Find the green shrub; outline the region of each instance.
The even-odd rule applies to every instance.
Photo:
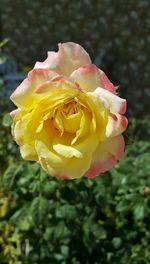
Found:
[[[0,201],[2,206],[0,211],[1,221],[0,229],[1,234],[0,245],[2,251],[0,254],[0,263],[30,264],[81,264],[99,264],[103,263],[126,264],[146,264],[150,263],[150,233],[149,229],[150,199],[150,181],[149,177],[150,165],[150,143],[148,142],[150,127],[149,122],[143,120],[138,122],[132,119],[126,136],[127,145],[124,159],[117,164],[111,171],[100,176],[92,180],[86,179],[82,179],[69,181],[63,181],[51,178],[45,174],[38,164],[21,160],[12,154],[12,158],[4,172],[2,178],[3,189]]]

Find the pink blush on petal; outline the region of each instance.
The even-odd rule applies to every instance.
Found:
[[[124,129],[125,131],[128,125],[128,121],[126,117],[124,116],[122,116],[122,121],[121,119],[122,126]]]
[[[126,100],[124,100],[121,107],[120,112],[122,114],[124,114],[126,112],[127,104]]]
[[[119,141],[119,146],[115,156],[117,159],[117,160],[121,160],[124,154],[124,152],[125,144],[124,139],[122,135],[120,135],[119,137],[118,135]]]
[[[10,115],[13,119],[17,113],[18,114],[20,111],[19,107],[18,109],[16,109],[10,112]]]
[[[126,130],[128,123],[128,121],[126,117],[122,115],[116,115],[112,113],[110,113],[110,117],[112,118],[112,132],[111,134],[108,135],[110,136],[113,132],[118,131],[117,135],[118,133],[120,134]]]
[[[85,177],[90,178],[94,178],[98,176],[102,173],[103,173],[113,167],[117,161],[115,157],[113,156],[111,156],[105,163],[101,164],[96,164],[92,166],[90,170],[86,172]]]
[[[113,93],[116,94],[115,87],[114,86],[110,81],[103,71],[102,70],[101,80],[103,84],[104,88]]]
[[[105,172],[112,168],[117,162],[118,161],[123,158],[124,152],[124,148],[125,144],[124,141],[123,136],[117,136],[116,139],[117,137],[118,146],[115,153],[109,153],[109,150],[108,152],[108,156],[106,160],[104,161],[98,161],[94,164],[91,167],[85,174],[85,177],[90,178],[94,178],[100,174]]]

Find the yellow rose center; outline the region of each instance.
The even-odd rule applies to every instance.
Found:
[[[104,130],[107,117],[106,112],[104,108],[102,103],[96,104],[91,97],[79,90],[75,89],[71,89],[67,88],[57,89],[52,90],[51,95],[47,97],[42,101],[39,104],[35,109],[34,115],[39,121],[36,131],[38,133],[45,133],[51,137],[51,142],[56,138],[61,140],[65,139],[68,143],[67,144],[73,145],[79,140],[91,134],[96,134],[100,140]]]
[[[60,131],[61,135],[65,132],[71,133],[75,133],[79,128],[80,126],[80,122],[82,115],[82,109],[83,107],[74,100],[71,100],[63,105],[59,108],[57,109],[54,118],[54,126]]]

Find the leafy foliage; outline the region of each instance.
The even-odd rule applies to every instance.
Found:
[[[150,233],[149,229],[150,199],[150,181],[149,177],[150,165],[150,144],[146,139],[129,143],[127,147],[124,159],[117,164],[115,168],[108,173],[103,174],[93,180],[83,179],[71,181],[63,181],[51,178],[42,171],[38,164],[19,160],[11,163],[5,171],[2,178],[3,182],[3,199],[0,203],[7,203],[7,208],[1,216],[1,228],[2,238],[0,241],[0,245],[4,252],[0,254],[0,263],[31,263],[36,264],[47,263],[76,264],[85,263],[89,264],[110,263],[148,264],[150,261]],[[130,128],[128,133],[131,133]]]

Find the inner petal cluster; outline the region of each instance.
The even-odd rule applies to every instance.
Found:
[[[54,119],[54,126],[60,131],[61,135],[65,132],[71,133],[75,133],[79,128],[80,126],[80,122],[82,115],[81,110],[82,112],[82,107],[73,99],[69,101],[56,110],[55,116]]]
[[[83,138],[87,133],[90,134],[90,127],[92,123],[92,119],[94,118],[94,114],[93,114],[91,109],[90,109],[85,105],[81,104],[79,98],[75,97],[67,100],[63,103],[54,109],[50,111],[50,110],[45,114],[45,118],[41,119],[45,122],[45,126],[43,122],[42,121],[43,124],[42,129],[46,129],[46,133],[50,134],[49,133],[49,130],[53,128],[53,138],[57,136],[57,137],[61,139],[66,138],[66,144],[70,144],[73,145],[78,139]]]

